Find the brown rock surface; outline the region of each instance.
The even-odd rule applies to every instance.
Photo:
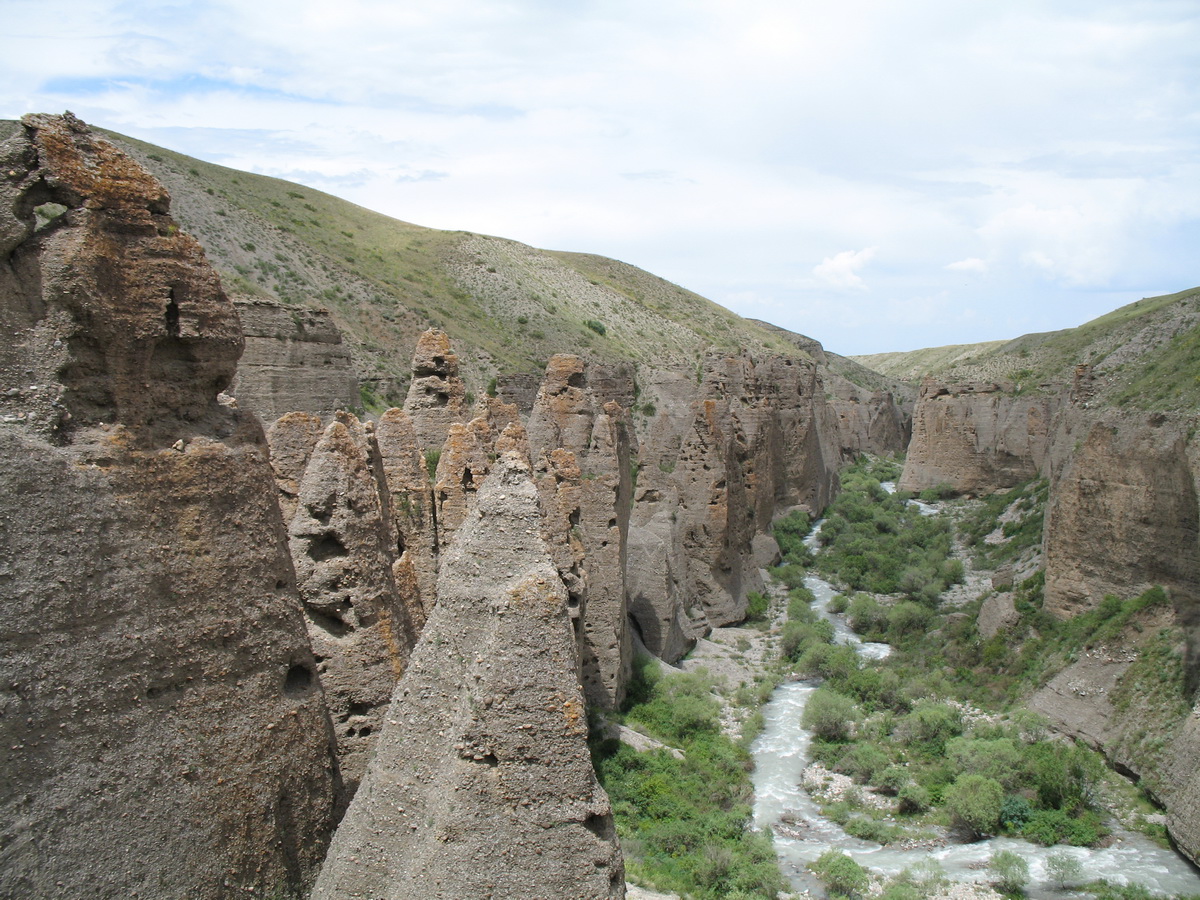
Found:
[[[448,335],[439,329],[430,329],[423,333],[415,348],[412,367],[412,378],[404,408],[412,418],[418,441],[422,449],[440,449],[446,441],[451,423],[464,423],[469,415],[465,407],[465,388],[459,374],[459,360],[451,348]]]
[[[619,706],[631,671],[632,653],[628,628],[626,592],[626,544],[631,496],[629,431],[624,411],[615,401],[601,406],[591,390],[585,361],[569,354],[552,357],[528,423],[528,442],[536,458],[535,473],[543,510],[543,531],[553,559],[568,590],[570,611],[579,637],[581,675],[588,702],[610,709]]]
[[[314,900],[353,898],[553,898],[592,900],[624,896],[623,870],[607,797],[596,781],[586,744],[587,725],[564,589],[540,537],[538,499],[526,464],[514,453],[500,459],[445,559],[439,579],[439,599],[386,717],[385,729],[362,786],[337,833],[313,895]]]
[[[372,452],[365,429],[352,414],[339,413],[315,448],[300,487],[296,512],[289,527],[289,544],[309,625],[310,637],[335,728],[342,771],[348,790],[355,790],[379,734],[381,718],[417,637],[417,629],[396,585],[392,566],[395,559],[371,456]]]
[[[260,298],[237,298],[236,303],[245,338],[245,350],[238,364],[236,377],[230,391],[237,399],[240,407],[255,412],[267,424],[290,412],[308,412],[327,418],[340,409],[349,409],[360,404],[358,381],[352,366],[350,352],[327,310],[295,307]]]
[[[815,512],[828,502],[836,485],[836,467],[840,456],[837,429],[816,364],[806,359],[774,356],[757,362],[747,354],[715,355],[705,359],[701,385],[665,373],[647,382],[646,391],[655,401],[656,416],[640,449],[641,464],[630,543],[631,608],[647,647],[669,659],[706,627],[738,621],[744,616],[747,594],[763,588],[754,537],[768,529],[777,509],[799,504]]]
[[[284,415],[270,425],[267,433],[271,462],[279,492],[279,501],[284,521],[290,523],[295,514],[301,483],[313,451],[324,431],[321,417],[311,413],[297,412]]]
[[[425,460],[420,450],[411,417],[401,409],[390,409],[379,419],[375,434],[381,459],[398,554],[397,563],[410,571],[417,593],[416,598],[408,598],[410,607],[417,603],[422,611],[419,618],[423,621],[427,617],[436,596],[437,566],[440,549],[433,493]],[[408,582],[408,575],[398,585]]]
[[[179,232],[167,214],[168,198],[157,182],[72,117],[31,116],[3,148],[0,277],[0,316],[7,338],[0,353],[0,383],[7,408],[0,430],[0,610],[0,772],[0,897],[221,898],[236,894],[303,891],[332,827],[338,780],[327,713],[302,619],[261,428],[253,417],[218,405],[217,394],[229,384],[241,345],[237,316],[194,240]],[[49,202],[59,215],[38,228],[33,210]]]
[[[1200,600],[1200,528],[1195,487],[1185,451],[1187,439],[1183,424],[1158,416],[1109,416],[1085,428],[1080,446],[1053,481],[1046,516],[1044,547],[1046,572],[1045,609],[1063,618],[1096,606],[1110,593],[1125,599],[1141,593],[1156,583],[1169,590],[1182,624],[1193,623]]]
[[[912,434],[904,469],[897,486],[903,490],[920,491],[946,483],[962,494],[982,495],[1010,488],[1037,476],[1047,458],[1053,433],[1052,420],[1060,404],[1058,398],[1014,396],[1009,386],[995,383],[944,384],[928,378],[923,382],[913,415]]]

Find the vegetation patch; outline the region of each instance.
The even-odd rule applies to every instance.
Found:
[[[712,694],[712,680],[704,674],[684,674],[661,677],[654,659],[638,659],[623,716],[624,722],[685,753],[682,760],[663,749],[642,754],[614,740],[592,739],[593,760],[600,780],[610,797],[629,876],[642,884],[703,900],[730,898],[773,900],[784,887],[769,836],[750,830],[752,793],[751,762],[745,741],[736,743],[720,732],[718,700]]]

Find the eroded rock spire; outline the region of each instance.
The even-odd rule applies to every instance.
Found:
[[[567,614],[567,595],[540,536],[538,501],[527,464],[515,453],[506,453],[497,462],[444,559],[438,584],[438,601],[385,718],[384,730],[362,785],[338,831],[313,896],[315,900],[373,899],[550,898],[596,900],[624,896],[623,868],[606,794],[596,780],[586,745],[587,723],[582,693],[577,679],[573,637]]]

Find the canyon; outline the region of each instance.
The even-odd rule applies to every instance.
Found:
[[[770,526],[795,508],[817,516],[838,491],[838,468],[859,454],[908,454],[900,488],[983,496],[1044,477],[1050,485],[1041,555],[1047,611],[1063,618],[1161,585],[1171,606],[1140,625],[1177,629],[1187,685],[1200,681],[1200,459],[1194,410],[1142,410],[1103,402],[1104,367],[1027,388],[1005,379],[924,380],[918,390],[827,352],[814,340],[757,324],[723,348],[650,311],[676,295],[646,274],[586,257],[568,273],[535,252],[471,235],[454,290],[502,308],[520,276],[553,278],[556,301],[599,315],[530,372],[500,368],[505,350],[461,341],[410,306],[392,317],[397,336],[385,363],[344,312],[262,295],[212,263],[205,247],[171,216],[177,173],[154,177],[146,150],[121,149],[71,116],[28,116],[0,142],[0,314],[8,340],[0,350],[1,585],[0,896],[227,897],[249,894],[322,897],[623,897],[625,877],[611,809],[587,753],[587,711],[620,708],[638,652],[677,664],[711,629],[740,622],[779,554]],[[1196,717],[1118,716],[1107,692],[1121,664],[1080,659],[1030,700],[1054,722],[1151,786],[1180,850],[1200,859],[1200,779],[1190,764],[1200,743]],[[601,347],[625,327],[603,293],[619,281],[631,359]],[[255,244],[292,254],[294,235],[251,219]],[[643,357],[638,332],[656,329],[674,339],[656,359]],[[1146,640],[1131,628],[1111,651],[1124,660]],[[331,296],[337,272],[310,266]],[[735,327],[704,306],[713,334]],[[1173,739],[1150,746],[1143,734],[1166,729]],[[360,278],[340,293],[377,291]]]

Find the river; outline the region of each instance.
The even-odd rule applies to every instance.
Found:
[[[778,687],[763,708],[764,729],[753,744],[755,800],[754,819],[756,828],[774,831],[774,841],[783,874],[795,890],[820,890],[819,884],[804,867],[830,848],[844,849],[862,866],[891,876],[925,858],[935,858],[954,881],[987,881],[988,873],[982,868],[995,851],[1014,850],[1030,864],[1030,883],[1026,894],[1033,898],[1063,897],[1050,883],[1045,862],[1051,852],[1066,850],[1081,861],[1086,878],[1141,883],[1155,892],[1169,895],[1200,894],[1200,873],[1181,855],[1158,846],[1144,836],[1114,827],[1115,844],[1104,849],[1045,847],[1004,836],[970,844],[951,844],[931,850],[898,850],[850,837],[838,825],[822,816],[818,805],[801,786],[801,774],[808,764],[811,735],[800,724],[803,711],[817,684],[810,682],[789,682]],[[863,657],[879,660],[891,653],[888,645],[863,642],[848,628],[843,616],[830,613],[827,606],[835,591],[828,583],[811,574],[804,582],[817,598],[813,608],[834,624],[836,641],[856,646]],[[807,542],[816,550],[817,522]],[[785,821],[782,831],[775,827]]]

